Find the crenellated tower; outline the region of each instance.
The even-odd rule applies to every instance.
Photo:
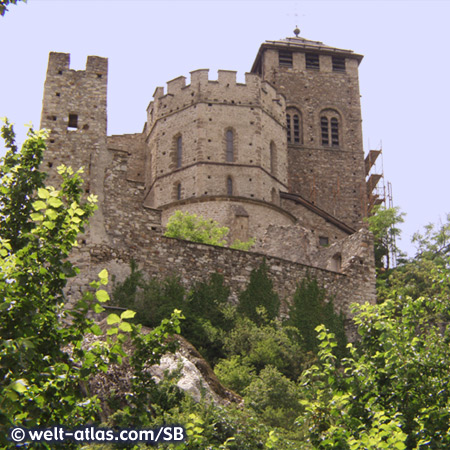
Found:
[[[76,70],[70,69],[70,54],[52,52],[49,56],[48,70],[44,87],[43,107],[41,118],[41,128],[49,129],[48,151],[44,163],[52,181],[58,165],[63,164],[70,166],[75,170],[83,166],[85,174],[86,190],[90,191],[94,186],[98,175],[91,173],[94,165],[97,174],[99,160],[106,150],[107,120],[107,78],[108,72],[107,59],[96,56],[88,56],[85,70]],[[99,185],[96,194],[102,189]]]
[[[277,41],[267,41],[261,45],[251,71],[272,84],[277,91],[286,97],[286,128],[288,152],[289,191],[300,196],[355,229],[361,227],[367,204],[364,165],[359,84],[358,79],[358,66],[363,57],[349,50],[339,49],[299,37],[299,30],[295,29],[296,36]]]
[[[147,147],[145,167],[146,205],[163,209],[163,222],[177,209],[188,210],[216,220],[232,229],[233,236],[242,239],[263,234],[260,229],[264,224],[263,217],[279,216],[279,221],[286,225],[294,222],[288,213],[281,210],[279,192],[288,190],[285,120],[285,100],[270,84],[253,74],[246,74],[245,84],[236,82],[236,71],[218,70],[218,80],[209,80],[207,69],[192,71],[190,84],[186,85],[186,77],[179,77],[167,83],[167,92],[162,88],[157,88],[147,111],[148,119],[144,131]]]

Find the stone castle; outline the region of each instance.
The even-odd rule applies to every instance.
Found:
[[[297,28],[295,37],[262,43],[245,83],[237,83],[235,71],[219,70],[217,80],[210,80],[206,69],[192,71],[189,84],[183,75],[168,82],[167,89],[157,87],[147,109],[147,121],[140,133],[107,136],[107,59],[89,55],[85,71],[70,70],[69,54],[51,52],[45,85],[41,126],[50,130],[45,166],[50,175],[50,182],[56,182],[56,167],[63,163],[76,169],[83,166],[86,192],[98,195],[99,207],[80,248],[74,255],[75,262],[90,279],[104,267],[121,279],[127,274],[130,259],[134,259],[148,275],[165,276],[176,272],[186,284],[207,278],[214,271],[221,272],[232,289],[234,299],[247,282],[251,271],[265,259],[277,290],[282,298],[289,298],[303,277],[314,275],[335,299],[335,303],[346,312],[351,302],[375,301],[375,276],[372,238],[363,221],[368,209],[367,166],[363,150],[358,69],[362,56],[351,51],[332,47],[299,37]],[[248,252],[193,243],[164,237],[163,231],[168,219],[178,209],[213,219],[230,228],[230,240],[256,238],[255,246]]]

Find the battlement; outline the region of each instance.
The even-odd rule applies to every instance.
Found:
[[[148,123],[150,127],[156,120],[174,113],[197,103],[206,103],[211,106],[215,104],[254,107],[258,107],[264,110],[282,124],[286,120],[284,111],[285,103],[284,96],[279,94],[271,84],[262,80],[257,74],[245,73],[245,83],[238,83],[236,79],[237,71],[223,70],[218,70],[218,80],[209,80],[209,69],[198,69],[190,73],[190,84],[186,85],[186,77],[180,76],[167,82],[167,91],[162,87],[157,87],[154,93],[153,98],[147,109],[148,117]]]
[[[65,72],[71,70],[74,72],[79,72],[94,73],[100,78],[107,74],[108,68],[108,59],[103,57],[95,56],[87,56],[86,69],[84,70],[76,71],[70,68],[70,54],[68,53],[50,52],[49,57],[47,75],[61,75]]]

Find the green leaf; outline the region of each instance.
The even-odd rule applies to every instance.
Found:
[[[10,385],[10,388],[19,393],[22,393],[27,391],[27,387],[28,385],[27,380],[23,379],[19,379],[15,381]]]
[[[108,282],[108,273],[106,269],[103,269],[98,275],[99,280],[100,278],[100,283],[104,285],[106,285]]]
[[[95,294],[98,301],[104,303],[102,302],[107,302],[110,298],[109,294],[104,290],[97,290]]]
[[[113,314],[108,315],[107,320],[107,324],[111,325],[116,323],[120,323],[121,320],[119,316],[118,315],[113,313]]]
[[[30,216],[32,220],[36,222],[41,221],[44,219],[44,215],[40,213],[32,213]]]
[[[42,210],[40,209],[45,209],[47,206],[45,202],[38,200],[40,201],[35,201],[32,206],[37,211]]]
[[[100,313],[105,311],[105,307],[104,309],[101,305],[97,304],[95,304],[93,308],[94,312],[96,313]]]
[[[38,197],[42,199],[47,199],[49,196],[50,195],[48,190],[44,188],[38,188]]]
[[[56,208],[58,208],[63,205],[62,201],[58,198],[50,197],[48,201],[48,203],[51,207]]]
[[[111,328],[107,330],[107,335],[113,335],[118,333],[118,328],[116,327],[112,328]]]
[[[120,317],[121,319],[125,319],[134,318],[136,314],[136,312],[131,310],[127,310],[123,312]]]
[[[95,324],[91,326],[91,331],[94,335],[99,336],[103,334],[103,333],[99,325]]]
[[[119,326],[120,330],[124,331],[125,332],[131,332],[132,330],[132,326],[127,322],[121,322]]]

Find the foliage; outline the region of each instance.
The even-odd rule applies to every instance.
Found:
[[[8,10],[7,6],[10,4],[16,4],[21,1],[25,2],[26,4],[27,0],[0,0],[0,15],[3,16],[5,15],[6,11],[8,11]]]
[[[88,316],[92,309],[96,314],[104,311],[102,304],[110,298],[102,286],[107,284],[107,271],[100,271],[99,280],[90,283],[90,290],[68,307],[64,293],[67,279],[76,275],[78,270],[67,259],[71,250],[77,243],[77,235],[82,232],[95,208],[93,195],[82,201],[80,172],[74,173],[63,165],[57,169],[63,181],[59,190],[44,185],[44,176],[39,170],[45,147],[45,132],[30,132],[20,152],[15,144],[12,127],[6,122],[1,131],[8,151],[0,167],[0,297],[2,301],[0,308],[0,443],[3,449],[10,444],[7,440],[8,428],[15,426],[30,428],[57,425],[74,428],[99,419],[100,402],[87,391],[88,380],[100,371],[106,372],[110,363],[120,363],[125,355],[122,344],[130,332],[135,351],[131,360],[134,371],[133,392],[130,401],[137,423],[151,406],[149,399],[151,382],[143,365],[156,363],[162,354],[174,346],[167,343],[168,334],[178,331],[180,315],[176,313],[146,336],[126,321],[134,316],[134,312],[127,310],[120,315],[112,314],[107,317],[108,329],[107,336],[97,340],[88,349],[83,346],[86,334],[103,335],[101,328]],[[52,444],[52,448],[78,448],[76,443]],[[35,444],[33,448],[50,448],[47,443]]]
[[[245,390],[246,397],[245,398],[247,405],[258,413],[264,423],[271,426],[283,428],[292,428],[296,417],[300,414],[299,394],[297,384],[282,374],[273,366],[267,365],[250,384]]]
[[[449,304],[448,288],[449,272],[441,272],[435,279],[435,283],[442,286],[441,296],[433,299],[417,298],[406,298],[386,301],[379,305],[364,305],[355,307],[355,319],[361,338],[357,347],[350,345],[350,357],[342,362],[344,370],[339,370],[331,348],[336,345],[333,335],[325,331],[325,326],[318,327],[321,351],[319,352],[320,364],[312,367],[302,375],[305,388],[303,404],[306,410],[298,422],[310,430],[308,438],[319,449],[399,448],[414,449],[426,444],[427,448],[446,449],[450,447],[450,436],[448,425],[450,418],[450,393],[448,389],[450,349]],[[370,446],[362,444],[370,437]]]
[[[30,131],[20,152],[15,144],[13,128],[6,122],[2,129],[2,135],[9,150],[2,162],[0,188],[0,296],[3,300],[0,310],[0,360],[1,414],[3,427],[20,424],[28,427],[57,423],[74,426],[84,423],[94,417],[98,408],[97,400],[83,395],[79,387],[92,371],[105,370],[105,364],[97,357],[104,351],[98,347],[88,351],[82,349],[83,334],[89,332],[98,333],[98,328],[85,316],[91,304],[98,310],[103,309],[99,303],[107,300],[107,293],[99,287],[106,283],[107,275],[102,271],[100,281],[92,284],[94,291],[86,294],[71,311],[64,310],[64,288],[67,278],[75,275],[76,271],[66,259],[72,247],[76,245],[77,234],[83,231],[88,218],[93,212],[95,199],[91,196],[86,203],[81,201],[81,178],[63,165],[58,170],[63,180],[60,190],[44,186],[44,175],[38,171],[43,155],[46,133]],[[3,429],[0,439],[5,443],[7,432]],[[115,348],[117,359],[122,355],[120,349]]]
[[[235,362],[241,361],[244,371],[246,367],[254,368],[256,374],[269,365],[274,367],[283,374],[288,377],[295,380],[300,374],[302,369],[305,364],[305,353],[299,336],[296,330],[292,328],[283,326],[279,320],[275,320],[269,323],[262,325],[257,325],[249,319],[241,316],[237,318],[234,328],[226,335],[224,344],[226,353],[231,357],[238,354],[241,358]],[[231,365],[229,369],[234,369]]]
[[[261,324],[266,323],[276,318],[279,312],[280,302],[277,294],[273,289],[273,284],[268,275],[268,268],[264,259],[258,269],[254,269],[251,273],[249,283],[245,290],[239,295],[239,303],[237,311],[250,319],[257,324]]]
[[[319,347],[319,343],[315,329],[318,325],[323,324],[336,336],[338,345],[334,351],[339,360],[347,354],[345,350],[347,342],[344,325],[344,317],[342,313],[338,316],[334,311],[333,300],[326,301],[326,291],[320,288],[316,279],[305,278],[297,287],[294,297],[289,309],[287,324],[298,329],[303,340],[305,350],[317,354]]]
[[[219,223],[211,219],[207,219],[201,216],[194,214],[184,213],[178,210],[169,218],[166,229],[165,236],[168,237],[177,238],[191,241],[201,243],[225,247],[227,244],[226,238],[229,232],[229,227],[221,227]],[[236,240],[231,244],[231,248],[248,251],[255,244],[255,239],[252,238],[244,242]]]
[[[224,356],[223,349],[223,340],[225,332],[231,328],[234,319],[232,313],[227,312],[228,307],[229,288],[225,286],[223,276],[216,273],[211,274],[209,281],[196,283],[190,291],[185,291],[178,278],[170,277],[163,280],[153,279],[145,281],[141,272],[137,270],[136,265],[133,261],[131,267],[131,274],[121,283],[116,284],[113,293],[113,301],[120,306],[133,309],[136,313],[135,322],[152,328],[169,316],[174,309],[182,310],[186,319],[181,325],[181,331],[184,337],[190,342],[213,364],[220,358]]]
[[[400,254],[400,251],[396,244],[396,238],[400,235],[401,231],[397,226],[399,224],[404,222],[404,213],[401,213],[398,207],[386,208],[378,205],[375,209],[375,213],[367,219],[370,231],[373,233],[375,246],[375,265],[378,270],[382,269],[387,270],[391,267],[390,255],[393,253],[396,254]]]
[[[233,355],[228,358],[220,360],[214,367],[214,372],[223,384],[243,396],[245,388],[250,385],[255,375],[255,371],[254,367],[250,365],[247,359],[240,355]]]
[[[427,225],[422,233],[418,232],[414,234],[412,242],[417,246],[417,253],[413,258],[407,259],[403,259],[394,270],[389,271],[388,276],[383,278],[378,277],[377,284],[379,301],[399,295],[416,298],[420,296],[431,298],[439,293],[434,282],[435,272],[444,270],[448,268],[448,259],[450,255],[450,215],[448,215],[445,222],[438,226],[431,224]]]

